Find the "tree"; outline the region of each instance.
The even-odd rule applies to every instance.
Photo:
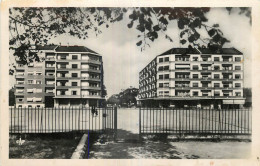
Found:
[[[15,89],[13,88],[12,87],[9,91],[9,106],[14,106],[15,104],[15,97],[14,93]]]
[[[183,44],[189,43],[189,47],[207,47],[211,49],[220,49],[228,40],[220,29],[219,24],[207,25],[208,21],[205,14],[209,12],[211,8],[192,8],[166,7],[162,8],[154,7],[117,8],[78,8],[73,7],[65,8],[16,8],[18,7],[9,9],[9,30],[10,36],[9,45],[10,45],[9,49],[14,51],[14,56],[18,58],[22,63],[27,64],[34,60],[38,61],[45,60],[38,57],[37,50],[35,51],[30,50],[30,45],[51,44],[48,41],[52,38],[62,34],[74,36],[80,39],[87,39],[92,31],[97,35],[101,33],[100,27],[104,27],[109,28],[110,24],[121,21],[124,17],[129,16],[130,22],[126,25],[129,28],[135,28],[140,34],[136,37],[140,40],[135,44],[143,50],[147,46],[151,45],[148,43],[155,41],[159,35],[164,35],[167,40],[173,43],[173,40],[167,32],[167,27],[170,21],[177,21],[178,28],[180,29],[180,43]],[[251,22],[251,8],[240,8],[240,14],[244,14],[249,17]],[[198,31],[198,29],[202,29],[206,30],[209,36],[207,38],[203,38]],[[234,8],[226,8],[230,14]],[[14,73],[11,70],[10,74]]]

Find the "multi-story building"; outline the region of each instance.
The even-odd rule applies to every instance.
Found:
[[[244,77],[243,72],[243,54],[235,48],[222,48],[221,50],[213,51],[209,49],[183,48],[173,48],[160,55],[156,56],[139,74],[139,98],[142,104],[148,106],[154,105],[161,106],[183,107],[187,106],[210,107],[217,107],[228,106],[237,107],[243,105],[245,101],[243,97],[243,82]]]
[[[15,86],[16,106],[28,107],[55,106],[98,106],[103,99],[103,67],[102,56],[84,46],[63,46],[48,45],[44,46],[38,46],[37,50],[39,50],[38,55],[40,58],[44,58],[44,62],[34,62],[27,65],[22,65],[18,60],[15,74],[16,82]]]

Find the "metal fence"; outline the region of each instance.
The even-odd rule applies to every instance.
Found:
[[[86,131],[93,132],[102,132],[105,130],[113,130],[113,131],[117,129],[117,108],[110,107],[108,108],[100,108],[88,107],[90,108],[68,107],[40,108],[20,108],[10,107],[9,110],[10,115],[9,124],[9,133],[48,133],[71,132],[75,132],[73,131],[82,132]]]
[[[222,109],[218,110],[214,109],[191,109],[183,108],[185,109],[167,108],[140,108],[139,113],[139,134],[154,134],[158,133],[181,134],[220,134],[229,135],[235,134],[250,135],[252,131],[252,112],[251,108],[243,109]]]

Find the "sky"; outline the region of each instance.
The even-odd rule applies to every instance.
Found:
[[[68,45],[82,45],[87,47],[102,55],[104,68],[104,83],[107,89],[108,96],[118,93],[122,90],[131,86],[139,88],[139,72],[153,59],[158,55],[174,47],[182,47],[179,43],[179,32],[176,22],[171,22],[166,33],[173,39],[173,43],[166,40],[164,35],[160,34],[158,39],[145,48],[142,52],[140,48],[136,46],[138,31],[133,28],[129,29],[127,26],[129,19],[125,16],[122,21],[110,25],[108,29],[102,27],[102,33],[97,36],[97,37],[93,35],[84,40],[69,36],[62,35],[50,41],[55,44]],[[218,23],[226,38],[232,42],[224,45],[224,47],[234,47],[243,53],[245,57],[244,66],[244,87],[251,87],[251,27],[249,23],[249,18],[243,15],[238,15],[236,10],[229,15],[225,8],[213,8],[206,15],[209,21],[208,21],[207,25],[211,25]]]

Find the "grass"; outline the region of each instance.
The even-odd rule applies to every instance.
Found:
[[[81,137],[73,137],[69,136],[69,137],[50,135],[36,135],[38,136],[23,138],[21,139],[26,141],[21,145],[19,145],[15,142],[20,138],[18,137],[13,137],[15,138],[10,137],[9,142],[9,158],[12,159],[69,159],[74,151]]]

